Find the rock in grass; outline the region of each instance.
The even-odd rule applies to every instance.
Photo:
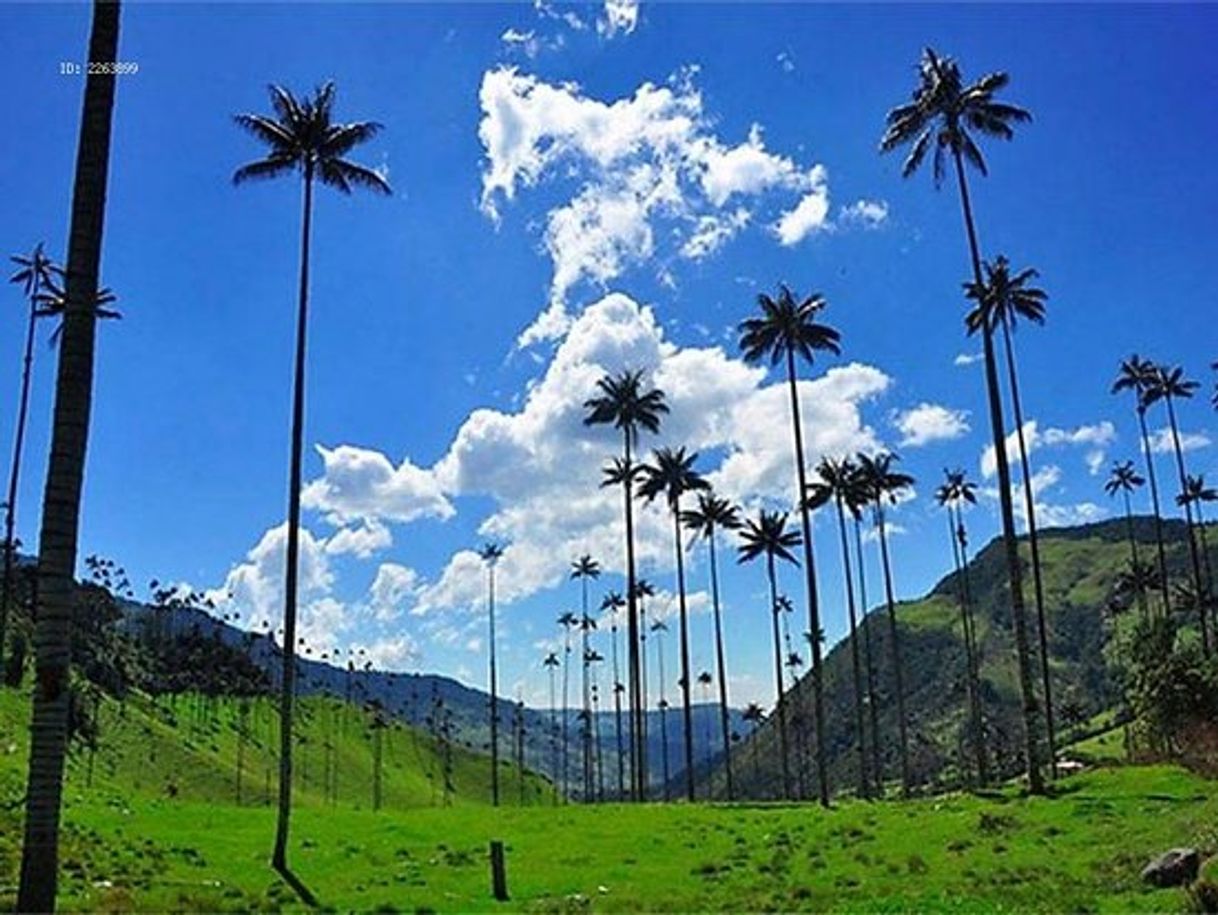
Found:
[[[1200,862],[1199,853],[1195,848],[1181,848],[1170,849],[1152,860],[1143,870],[1141,874],[1143,881],[1157,887],[1173,887],[1191,883],[1198,874]]]

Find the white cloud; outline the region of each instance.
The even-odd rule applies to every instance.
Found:
[[[1175,447],[1170,427],[1165,426],[1150,433],[1150,447],[1153,454],[1174,454]],[[1185,452],[1197,450],[1207,447],[1212,443],[1209,436],[1205,431],[1193,432],[1181,431],[1179,435],[1181,450]]]
[[[783,246],[794,246],[812,233],[826,228],[828,224],[829,200],[826,175],[823,168],[817,167],[810,176],[813,181],[813,187],[799,202],[794,208],[782,214],[773,227],[773,231]]]
[[[1059,466],[1050,464],[1040,468],[1031,475],[1034,506],[1038,529],[1080,525],[1102,520],[1108,516],[1108,510],[1092,501],[1066,502],[1047,501],[1046,494],[1060,487],[1063,473]],[[1016,520],[1027,530],[1026,496],[1022,484],[1016,481],[1011,488],[1011,496]],[[998,490],[991,487],[982,490],[983,495],[992,500],[997,500]]]
[[[889,214],[889,207],[886,201],[861,199],[841,208],[840,221],[843,225],[856,225],[868,229],[878,228],[887,221]]]
[[[361,559],[366,559],[392,545],[392,537],[389,529],[378,521],[370,520],[358,525],[341,528],[326,541],[325,550],[330,555],[352,554]]]
[[[377,620],[384,622],[392,621],[400,616],[406,604],[413,601],[419,586],[419,576],[414,569],[395,563],[382,563],[378,568],[377,573],[369,590],[368,600],[369,608]]]
[[[508,28],[501,34],[501,39],[509,49],[518,50],[530,59],[535,58],[542,48],[542,42],[533,30],[521,30],[514,28]]]
[[[639,18],[639,0],[604,0],[603,15],[597,22],[597,32],[611,38],[618,34],[630,35],[637,26]]]
[[[969,431],[966,411],[948,408],[941,405],[924,402],[915,407],[895,414],[893,424],[902,435],[900,445],[904,447],[917,447],[933,442],[959,438]]]
[[[422,656],[418,643],[409,635],[405,633],[378,639],[369,643],[356,643],[352,646],[358,651],[362,649],[365,653],[364,657],[369,661],[374,669],[385,670],[398,670],[416,663]]]
[[[1064,445],[1085,445],[1102,446],[1110,444],[1115,438],[1116,434],[1115,427],[1110,421],[1103,421],[1092,425],[1083,425],[1071,430],[1067,429],[1047,428],[1043,434],[1043,444],[1047,446]]]
[[[1089,468],[1097,459],[1093,456],[1097,451],[1101,453],[1100,462],[1104,460],[1104,448],[1115,440],[1116,434],[1115,426],[1108,421],[1066,429],[1050,427],[1041,431],[1037,420],[1027,420],[1023,427],[1026,448],[1029,454],[1042,447],[1091,446],[1085,459]],[[980,464],[982,474],[987,479],[993,477],[996,472],[996,453],[992,444],[985,447]],[[1015,431],[1007,436],[1005,444],[1008,461],[1014,463],[1019,460],[1018,441]]]
[[[518,192],[546,182],[562,187],[561,200],[545,214],[543,244],[554,266],[548,303],[541,316],[518,337],[518,346],[561,337],[572,323],[567,300],[572,290],[585,285],[600,290],[630,269],[647,264],[672,278],[666,264],[672,252],[696,259],[709,255],[742,229],[760,207],[782,216],[771,228],[784,244],[793,244],[828,224],[829,202],[827,175],[822,165],[803,166],[766,148],[760,125],[753,124],[744,142],[734,144],[720,140],[704,110],[702,95],[693,85],[694,67],[662,86],[644,82],[629,96],[608,102],[586,96],[577,84],[551,84],[511,67],[499,67],[483,74],[479,134],[485,154],[481,210],[498,223],[504,205],[513,202]]]
[[[953,359],[953,364],[958,367],[962,367],[969,366],[982,361],[984,357],[982,353],[960,353]]]
[[[331,522],[339,525],[360,519],[371,524],[383,520],[405,523],[421,517],[449,518],[455,511],[430,473],[405,459],[396,467],[381,453],[347,445],[331,449],[318,445],[317,449],[323,460],[324,476],[310,482],[302,491],[302,506],[323,512]]]
[[[776,56],[776,60],[783,72],[789,74],[795,71],[796,67],[795,61],[792,55],[789,51],[784,50]]]

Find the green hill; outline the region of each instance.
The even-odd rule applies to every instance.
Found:
[[[1111,667],[1105,647],[1122,624],[1105,611],[1119,575],[1127,563],[1129,551],[1124,518],[1095,524],[1043,531],[1041,547],[1054,707],[1063,738],[1096,714],[1112,709],[1120,700],[1116,671]],[[965,749],[966,701],[965,657],[955,573],[951,573],[921,599],[898,602],[897,614],[910,733],[912,767],[918,783],[943,785],[957,782]],[[988,744],[999,771],[1009,775],[1019,771],[1022,727],[1002,542],[995,539],[970,561],[969,575],[974,598]],[[855,717],[850,638],[837,643],[826,657],[824,677],[830,776],[835,791],[853,789],[857,784]],[[897,725],[886,610],[875,606],[860,625],[860,642],[870,637],[876,670],[882,762],[889,783],[898,778]],[[771,720],[736,749],[738,783],[742,796],[765,797],[778,795],[781,776],[776,724]],[[1185,579],[1188,560],[1186,530],[1180,521],[1165,522],[1169,574],[1175,582]],[[811,721],[811,680],[805,675],[788,700],[788,707],[804,721]],[[814,790],[810,738],[793,741],[792,754],[803,761],[805,797]],[[1135,519],[1135,537],[1148,557],[1154,545],[1153,519]],[[1022,540],[1030,633],[1034,632],[1035,613],[1027,544]],[[703,771],[703,787],[720,796],[725,791],[721,764]],[[822,613],[846,615],[838,597],[822,596]],[[893,544],[895,575],[900,576],[900,541]],[[1208,541],[1216,564],[1218,536],[1211,528]],[[819,562],[830,562],[830,552],[823,551]]]

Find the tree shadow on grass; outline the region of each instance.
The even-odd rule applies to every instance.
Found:
[[[311,908],[318,908],[319,904],[317,899],[304,883],[286,866],[280,867],[273,865],[274,869],[279,875],[291,888],[302,902]]]

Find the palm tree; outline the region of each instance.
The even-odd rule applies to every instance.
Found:
[[[640,653],[641,663],[639,672],[640,682],[641,703],[646,717],[646,711],[649,707],[646,653],[646,647],[648,627],[646,612],[646,601],[655,596],[656,592],[652,584],[646,578],[637,578],[634,589],[638,609],[640,641]]]
[[[758,742],[756,735],[761,725],[766,719],[766,714],[763,708],[757,703],[749,703],[742,713],[742,719],[752,725],[754,730],[753,749],[752,755],[753,759],[754,782],[760,784],[760,779],[759,753],[757,748]]]
[[[1200,385],[1196,382],[1185,378],[1182,367],[1156,366],[1142,395],[1147,407],[1162,399],[1167,409],[1178,473],[1181,494],[1186,492],[1188,475],[1185,468],[1174,403],[1176,399],[1191,398]],[[1198,604],[1203,650],[1208,655],[1211,650],[1209,630],[1205,609],[1206,597],[1199,555],[1194,534],[1191,501],[1186,500],[1182,503],[1185,513],[1194,590],[1199,597]]]
[[[1179,504],[1187,506],[1195,506],[1197,514],[1196,527],[1200,536],[1200,548],[1206,579],[1203,593],[1211,603],[1211,613],[1215,609],[1213,605],[1214,597],[1214,583],[1202,507],[1204,503],[1218,501],[1218,491],[1207,486],[1203,475],[1186,476],[1184,491],[1176,497]]]
[[[666,723],[666,716],[669,705],[666,699],[663,645],[663,634],[668,631],[668,625],[661,619],[657,619],[651,625],[651,631],[655,633],[656,651],[660,692],[658,704],[661,729],[663,791],[665,801],[669,801],[669,783],[670,779],[669,762],[669,748]]]
[[[1133,353],[1128,359],[1122,361],[1116,378],[1111,388],[1112,394],[1127,390],[1134,393],[1137,415],[1155,519],[1159,572],[1163,585],[1163,597],[1165,613],[1170,615],[1170,601],[1167,571],[1165,538],[1151,441],[1146,421],[1147,403],[1146,394],[1153,382],[1157,369],[1151,361],[1144,359]]]
[[[593,797],[594,767],[594,756],[595,748],[592,741],[592,729],[594,722],[592,707],[592,673],[590,668],[592,651],[590,647],[590,633],[598,627],[595,618],[585,613],[580,620],[580,626],[582,642],[582,678],[583,712],[585,727],[582,735],[583,745],[584,792],[585,799]]]
[[[1145,479],[1136,472],[1132,460],[1118,463],[1114,463],[1104,487],[1107,494],[1112,497],[1121,492],[1124,502],[1127,533],[1131,554],[1131,569],[1140,566],[1139,557],[1134,529],[1131,501],[1131,493],[1146,483]],[[1145,592],[1139,588],[1136,593],[1143,619],[1148,615]]]
[[[558,618],[558,622],[564,629],[565,642],[564,647],[562,699],[562,723],[561,732],[562,750],[561,775],[564,793],[569,790],[569,714],[568,691],[570,668],[571,644],[571,629],[578,625],[579,619],[573,612],[566,611]]]
[[[1019,317],[1040,325],[1044,324],[1047,296],[1043,290],[1029,285],[1039,275],[1035,269],[1028,268],[1013,274],[1006,256],[999,255],[994,261],[983,263],[985,282],[965,283],[966,295],[977,304],[966,318],[966,326],[970,335],[981,329],[991,333],[1000,326],[1002,331],[1016,438],[1019,454],[1034,585],[1047,742],[1051,775],[1057,777],[1057,754],[1048,649],[1048,634],[1032,478],[1028,456],[1012,338],[1012,327]]]
[[[779,733],[784,799],[791,798],[791,778],[783,681],[783,658],[779,624],[780,606],[778,600],[775,559],[781,559],[797,566],[800,562],[790,550],[801,544],[800,532],[786,530],[788,514],[768,511],[763,509],[756,520],[747,519],[739,535],[743,542],[738,548],[738,562],[744,563],[765,555],[769,590],[773,633],[776,685],[776,705],[779,721]]]
[[[910,144],[912,148],[902,167],[903,178],[914,174],[933,145],[933,167],[936,186],[941,184],[945,170],[945,155],[951,156],[955,170],[968,242],[974,283],[983,284],[982,261],[964,167],[965,159],[984,176],[989,172],[971,131],[1006,141],[1014,137],[1013,124],[1030,121],[1031,115],[1020,107],[998,101],[993,97],[1010,82],[1006,72],[991,73],[966,86],[955,60],[939,57],[932,49],[926,48],[920,65],[919,82],[911,101],[891,109],[887,116],[887,128],[879,147],[885,153]],[[995,448],[1002,530],[1010,592],[1024,724],[1025,753],[1030,792],[1040,795],[1044,789],[1037,743],[1039,711],[1032,682],[1022,585],[1022,572],[1015,527],[1009,463],[1005,447],[1005,429],[992,328],[982,333],[991,434]]]
[[[542,663],[547,670],[549,682],[550,712],[551,765],[553,770],[554,788],[554,801],[556,805],[558,798],[559,767],[557,740],[558,729],[556,718],[556,669],[561,663],[556,652],[549,652]]]
[[[845,520],[846,500],[856,476],[854,465],[847,460],[837,460],[825,456],[815,469],[818,480],[810,484],[806,496],[809,508],[814,510],[832,501],[835,506],[838,521],[849,624],[852,673],[855,701],[856,723],[858,736],[856,747],[858,757],[860,797],[868,798],[871,794],[867,765],[864,713],[865,701],[854,589],[851,571]]]
[[[618,778],[618,798],[625,798],[625,778],[624,769],[625,757],[623,740],[621,695],[622,691],[617,645],[617,612],[626,606],[626,601],[619,592],[611,591],[603,598],[600,610],[609,614],[611,622],[611,646],[614,702],[615,706],[615,730]]]
[[[10,258],[20,269],[10,278],[10,282],[20,284],[28,306],[27,324],[19,402],[14,441],[14,450],[5,505],[5,527],[2,589],[0,593],[0,671],[4,671],[4,660],[7,643],[7,622],[12,590],[12,575],[16,546],[14,529],[15,525],[20,471],[28,410],[35,329],[40,312],[39,301],[43,289],[52,285],[54,278],[63,272],[43,252],[43,246],[40,242],[29,255],[15,255]]]
[[[38,556],[35,639],[37,682],[33,691],[30,752],[17,909],[24,912],[53,912],[57,885],[59,828],[70,699],[70,631],[74,600],[80,506],[92,398],[96,315],[91,305],[97,295],[101,253],[115,84],[115,75],[104,65],[116,61],[119,27],[119,2],[95,2],[93,18],[87,59],[94,65],[87,74],[72,197],[66,280],[68,300],[55,389],[50,455],[45,485]]]
[[[859,605],[862,618],[863,651],[871,741],[872,769],[876,796],[882,795],[884,790],[884,777],[882,761],[879,722],[879,706],[875,674],[876,666],[872,643],[872,626],[867,623],[867,600],[865,564],[862,529],[863,512],[870,504],[870,497],[866,482],[856,469],[848,480],[844,496],[845,505],[851,515],[853,523],[855,557],[857,566]]]
[[[951,542],[966,654],[966,677],[970,719],[971,741],[974,753],[978,784],[983,786],[988,780],[980,703],[979,667],[969,591],[966,584],[967,572],[963,558],[964,545],[962,503],[976,504],[975,485],[967,480],[963,470],[945,471],[945,482],[936,491],[936,502],[946,510],[949,524],[949,538]]]
[[[860,483],[868,494],[873,521],[880,547],[889,627],[891,659],[898,712],[899,746],[903,794],[908,796],[913,789],[908,754],[908,722],[906,714],[899,634],[896,618],[895,601],[887,539],[885,502],[893,503],[901,491],[912,485],[913,478],[892,468],[897,457],[890,453],[879,453],[874,457],[861,453],[856,458]]]
[[[670,412],[663,393],[659,388],[644,389],[642,372],[625,371],[615,375],[606,375],[597,382],[600,395],[585,401],[585,425],[609,424],[623,433],[623,456],[620,462],[620,484],[623,488],[627,584],[628,674],[631,716],[633,796],[640,801],[646,798],[647,772],[645,748],[645,714],[641,691],[640,627],[637,610],[635,586],[636,579],[633,534],[633,450],[641,430],[658,433],[662,415]]]
[[[821,628],[813,553],[810,513],[804,502],[807,482],[796,372],[796,355],[811,365],[817,350],[840,354],[840,332],[816,320],[828,303],[818,292],[799,302],[787,286],[782,285],[776,300],[762,293],[757,299],[763,316],[741,322],[739,345],[747,362],[758,363],[768,358],[772,365],[785,360],[790,395],[797,481],[797,502],[800,510],[810,632],[819,633]],[[822,652],[820,642],[814,639],[812,646],[812,676],[814,699],[814,719],[819,796],[822,806],[829,806],[829,797],[822,674]]]
[[[588,554],[584,554],[571,563],[570,580],[580,580],[581,596],[581,612],[575,623],[582,632],[581,658],[587,655],[589,622],[594,628],[595,624],[589,614],[588,586],[590,582],[598,579],[601,573],[600,564]],[[585,729],[581,736],[583,748],[583,774],[586,800],[589,795],[591,783],[590,754],[589,742],[590,738],[590,699],[587,664],[585,660],[581,662],[582,678],[582,708],[584,713]]]
[[[665,496],[672,519],[673,527],[679,614],[679,634],[683,704],[687,797],[692,802],[695,798],[695,774],[693,766],[691,675],[689,652],[688,619],[684,575],[684,552],[681,535],[680,499],[687,492],[710,490],[710,485],[692,468],[698,457],[696,451],[687,455],[684,448],[675,449],[661,448],[653,453],[653,464],[643,464],[640,469],[643,477],[638,496],[650,503],[661,493]]]
[[[279,810],[272,864],[279,871],[285,871],[291,802],[292,725],[294,693],[300,509],[308,306],[310,235],[315,181],[350,195],[353,186],[388,195],[391,188],[379,173],[343,158],[357,146],[374,137],[382,127],[374,122],[335,123],[332,118],[335,85],[330,81],[302,100],[280,86],[269,86],[273,115],[236,114],[235,123],[269,148],[266,157],[238,168],[233,177],[234,184],[274,178],[296,172],[301,174],[303,194],[301,238],[301,262],[296,329],[284,601],[284,644],[282,681]]]
[[[595,775],[595,797],[598,803],[604,801],[604,784],[602,746],[600,736],[599,690],[594,665],[604,661],[603,655],[591,648],[586,648],[584,658],[585,667],[590,685],[589,692],[591,703],[589,707],[589,719],[591,726],[587,733],[591,747],[590,766]],[[590,624],[585,630],[585,644],[587,644],[587,630],[597,628],[594,620],[589,619]]]
[[[713,677],[709,671],[703,670],[698,675],[697,681],[702,689],[702,700],[705,705],[709,705],[711,701],[711,687],[713,683]],[[709,755],[711,751],[711,744],[710,725],[707,721],[704,730],[704,745],[706,749],[706,753]]]
[[[487,602],[488,616],[490,713],[490,736],[492,805],[497,807],[499,803],[498,725],[499,717],[497,690],[495,604],[495,569],[504,552],[503,547],[495,542],[488,542],[482,546],[478,552],[479,558],[486,564],[488,579],[488,597]]]
[[[731,742],[726,670],[716,556],[716,530],[737,530],[741,524],[738,508],[725,499],[715,496],[711,491],[699,492],[697,508],[681,512],[681,520],[684,525],[706,541],[709,553],[717,668],[719,685],[720,711],[727,799],[734,800],[734,790],[730,748]]]

